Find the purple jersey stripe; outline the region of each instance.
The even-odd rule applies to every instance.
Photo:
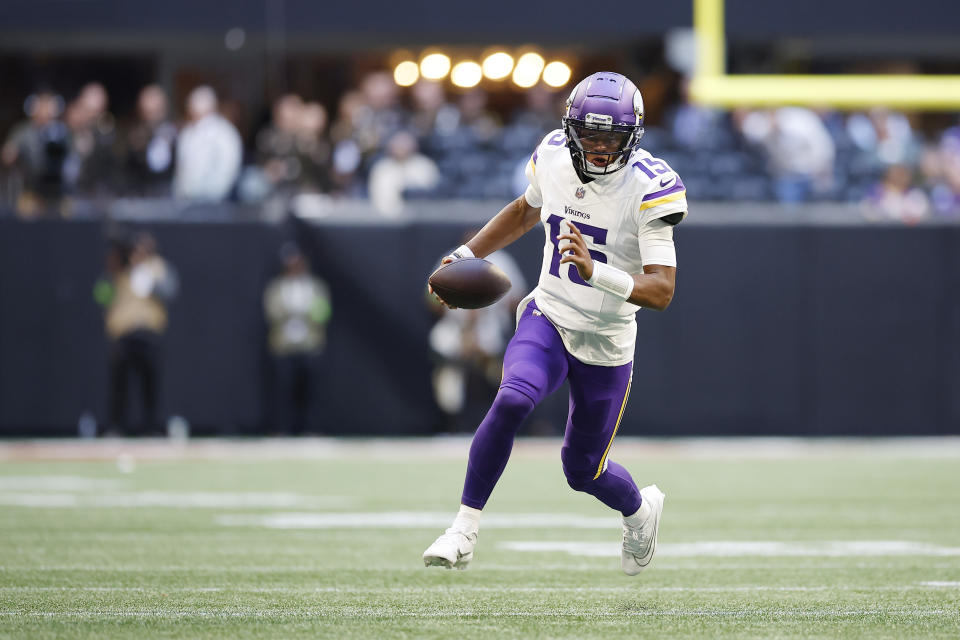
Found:
[[[532,161],[534,164],[535,166],[538,156],[538,149],[535,149],[535,150],[532,156]]]
[[[667,188],[652,192],[646,195],[642,199],[642,201],[646,201],[655,199],[669,195],[676,192],[684,190],[685,186],[679,176],[677,176],[676,182]]]

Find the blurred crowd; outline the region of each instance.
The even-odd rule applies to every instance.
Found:
[[[285,211],[292,202],[323,203],[332,198],[367,198],[385,218],[415,211],[410,201],[419,198],[510,199],[523,190],[523,165],[545,132],[558,127],[567,89],[557,91],[538,86],[523,93],[522,103],[491,108],[489,95],[481,88],[452,94],[443,84],[421,81],[407,90],[397,86],[388,72],[368,74],[331,108],[290,93],[276,98],[266,125],[246,135],[223,113],[215,90],[199,85],[185,97],[181,118],[164,88],[151,84],[140,91],[135,114],[111,114],[108,88],[96,82],[88,84],[68,101],[51,91],[39,91],[25,101],[26,119],[7,132],[0,156],[2,199],[23,218],[76,215],[79,202],[100,202],[114,198],[172,198],[180,202],[277,203]],[[933,131],[920,127],[917,116],[882,108],[849,113],[794,107],[726,112],[697,106],[683,99],[651,117],[642,146],[665,159],[683,176],[692,200],[724,201],[858,203],[865,218],[915,223],[925,220],[960,220],[960,123]]]

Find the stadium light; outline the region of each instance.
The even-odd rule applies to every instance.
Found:
[[[431,80],[440,80],[446,77],[450,70],[451,66],[451,62],[449,57],[442,53],[432,53],[425,56],[420,63],[420,74],[425,78]]]
[[[560,61],[551,61],[543,70],[542,76],[545,83],[551,87],[558,88],[565,86],[571,78],[572,72],[568,65]]]
[[[482,69],[484,76],[491,80],[501,80],[509,76],[514,67],[514,60],[512,56],[502,50],[489,55],[483,60]]]
[[[419,69],[417,63],[410,60],[406,60],[397,64],[394,70],[394,79],[397,85],[406,87],[415,84],[419,77]]]
[[[690,95],[695,102],[718,107],[801,105],[816,107],[827,106],[844,109],[859,109],[881,106],[894,108],[954,111],[960,108],[960,75],[726,75],[725,63],[724,0],[694,0],[694,30],[697,46],[696,70],[690,84]]]
[[[530,52],[521,56],[517,62],[512,75],[512,79],[515,84],[522,88],[529,88],[533,86],[538,82],[541,72],[544,68],[544,58],[535,52]]]
[[[456,86],[464,88],[470,88],[475,86],[479,83],[483,76],[481,66],[475,62],[471,61],[463,61],[456,64],[451,71],[451,82]]]

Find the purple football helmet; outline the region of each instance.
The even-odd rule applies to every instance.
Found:
[[[613,173],[625,167],[632,151],[639,147],[639,142],[644,132],[644,113],[642,96],[634,83],[624,76],[613,72],[598,72],[587,77],[577,84],[568,98],[562,122],[573,164],[581,181],[586,182],[595,177]]]

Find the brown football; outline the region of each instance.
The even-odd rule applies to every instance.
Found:
[[[511,289],[511,282],[505,273],[498,267],[489,261],[478,258],[463,258],[441,266],[429,277],[428,282],[436,294],[450,306],[467,309],[475,309],[489,306],[504,296]]]

